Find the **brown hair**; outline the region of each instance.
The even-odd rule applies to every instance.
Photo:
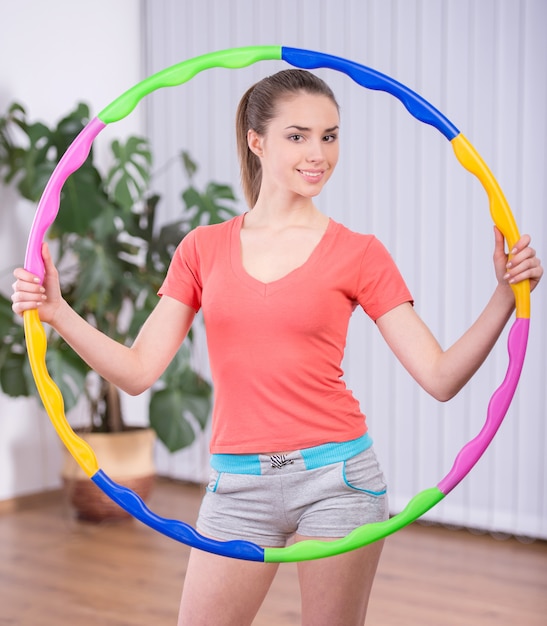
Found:
[[[259,194],[262,178],[262,171],[259,158],[249,148],[247,138],[248,131],[252,129],[260,135],[264,135],[271,120],[275,117],[279,101],[302,92],[310,94],[326,96],[339,108],[334,94],[328,85],[321,79],[306,70],[291,69],[281,71],[260,81],[250,88],[243,96],[238,106],[236,118],[236,136],[238,153],[240,164],[241,181],[243,192],[250,208],[255,205]]]

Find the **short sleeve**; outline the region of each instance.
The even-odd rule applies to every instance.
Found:
[[[397,306],[406,302],[413,304],[413,298],[395,262],[383,244],[373,236],[362,257],[359,274],[356,299],[368,315],[375,321],[384,314]]]
[[[181,242],[177,247],[173,256],[164,281],[158,293],[161,296],[166,295],[175,299],[191,307],[197,312],[201,306],[202,283],[201,278],[199,254],[197,248],[195,231],[191,231]]]

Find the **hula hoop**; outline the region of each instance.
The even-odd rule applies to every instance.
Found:
[[[434,487],[421,491],[410,500],[404,510],[389,520],[360,526],[344,538],[327,542],[309,540],[281,548],[265,548],[245,540],[221,542],[204,537],[186,523],[161,517],[152,512],[134,492],[116,483],[101,470],[91,447],[74,433],[65,416],[62,395],[49,374],[45,362],[47,344],[46,335],[36,310],[27,311],[23,316],[30,364],[39,393],[50,419],[63,443],[91,480],[121,507],[143,523],[163,534],[189,546],[220,555],[246,560],[266,562],[290,562],[316,559],[347,552],[374,542],[396,532],[416,520],[437,504],[468,474],[491,443],[505,416],[514,395],[522,369],[527,345],[530,317],[530,290],[528,280],[513,286],[516,304],[516,316],[508,337],[509,364],[503,383],[494,391],[489,403],[486,420],[479,433],[460,450],[450,471]],[[189,80],[199,72],[215,67],[240,68],[265,60],[282,60],[295,67],[305,69],[328,68],[345,73],[359,85],[368,89],[385,91],[400,100],[413,117],[436,128],[450,142],[461,165],[477,177],[488,195],[491,217],[506,239],[511,250],[519,238],[519,232],[509,206],[499,185],[489,169],[472,145],[446,117],[419,95],[395,80],[370,68],[342,58],[308,50],[277,46],[256,46],[223,50],[196,57],[172,66],[149,77],[127,91],[109,105],[81,131],[59,162],[42,195],[29,236],[24,268],[43,279],[45,270],[41,255],[41,245],[47,230],[57,215],[62,187],[69,175],[80,167],[87,157],[94,139],[106,126],[127,116],[144,96],[160,88],[179,85]]]

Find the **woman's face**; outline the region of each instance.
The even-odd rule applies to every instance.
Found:
[[[294,96],[281,100],[277,106],[277,115],[270,121],[265,135],[260,136],[253,131],[249,131],[249,147],[261,159],[262,171],[262,182],[261,193],[290,193],[310,198],[318,195],[332,174],[337,163],[339,154],[338,134],[339,128],[339,115],[336,105],[326,96],[302,92]]]

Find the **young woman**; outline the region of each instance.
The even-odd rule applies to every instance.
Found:
[[[279,546],[309,538],[328,540],[345,536],[357,526],[387,518],[386,487],[359,404],[343,383],[341,365],[349,319],[357,304],[372,318],[392,351],[421,386],[442,402],[452,397],[465,385],[487,356],[514,310],[514,299],[509,284],[528,279],[534,289],[544,272],[527,236],[523,236],[507,258],[502,234],[495,229],[494,266],[498,285],[480,317],[454,345],[444,351],[413,309],[412,297],[388,252],[373,236],[354,233],[320,212],[313,202],[334,171],[338,158],[339,107],[325,82],[304,70],[285,70],[260,81],[244,95],[237,112],[237,137],[244,191],[251,210],[223,224],[201,227],[186,236],[177,250],[160,293],[161,299],[131,348],[120,345],[95,330],[75,314],[62,298],[57,273],[45,244],[43,250],[46,273],[43,285],[25,269],[16,269],[12,309],[18,314],[39,306],[41,320],[52,325],[97,372],[131,394],[143,392],[159,377],[185,338],[197,310],[203,309],[215,392],[211,447],[211,477],[196,526],[205,535],[222,540],[244,538],[264,546]],[[193,549],[189,561],[179,615],[179,625],[241,626],[252,623],[279,566],[229,559]],[[298,564],[302,601],[302,623],[311,626],[364,625],[370,591],[382,548],[382,541],[345,554]]]

